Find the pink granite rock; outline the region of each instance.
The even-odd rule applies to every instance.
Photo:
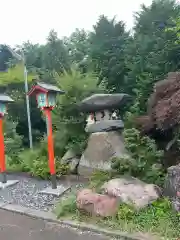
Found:
[[[160,197],[160,190],[158,186],[152,184],[148,184],[143,182],[138,179],[131,177],[121,177],[123,178],[112,179],[104,184],[102,188],[103,191],[110,196],[112,196],[117,197],[120,201],[120,202],[128,204],[133,204],[136,209],[140,209],[147,206]]]
[[[77,206],[79,210],[83,210],[88,213],[95,216],[100,216],[105,217],[112,216],[116,214],[118,209],[118,201],[116,198],[105,195],[94,193],[92,190],[88,189],[84,189],[77,193]]]

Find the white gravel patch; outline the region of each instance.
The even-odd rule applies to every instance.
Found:
[[[4,189],[0,189],[0,202],[2,202],[10,204],[16,204],[30,208],[43,211],[48,211],[52,209],[54,205],[60,198],[53,195],[46,195],[39,192],[48,187],[52,186],[50,181],[38,180],[33,178],[23,177],[12,175],[10,175],[6,177],[9,180],[19,180],[19,182],[15,185]],[[62,184],[66,186],[68,184],[64,181],[58,181],[58,184]],[[72,188],[78,188],[78,186],[79,185],[73,184]],[[63,194],[62,197],[64,196]]]

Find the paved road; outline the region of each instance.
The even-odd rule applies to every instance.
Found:
[[[53,223],[49,223],[45,221],[41,220],[34,219],[29,217],[2,210],[0,210],[0,239],[9,240],[64,240],[109,240],[106,237],[98,235],[92,235],[94,234],[88,232],[84,233],[81,232],[75,229],[73,229],[66,227],[61,226]]]

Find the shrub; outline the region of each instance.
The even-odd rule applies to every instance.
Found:
[[[6,120],[5,123],[5,130],[4,134],[5,146],[6,155],[8,156],[8,164],[11,165],[15,164],[19,164],[18,154],[23,150],[22,145],[22,137],[17,134],[16,131],[16,123],[12,121]]]
[[[152,205],[149,206],[139,211],[135,210],[132,206],[129,206],[125,204],[120,205],[117,216],[117,220],[120,224],[124,219],[128,225],[135,226],[132,228],[135,228],[137,232],[138,231],[146,232],[146,231],[150,232],[159,233],[163,236],[170,237],[177,237],[179,233],[179,221],[180,219],[178,215],[172,208],[170,201],[166,198],[162,198],[153,202]]]
[[[22,166],[22,167],[25,172],[29,172],[32,167],[33,162],[36,158],[38,153],[37,150],[25,150],[19,154],[19,161]]]
[[[177,213],[172,209],[170,201],[168,199],[164,198],[156,201],[150,206],[146,208],[141,210],[141,211],[136,213],[133,222],[138,225],[140,231],[143,229],[147,231],[147,230],[151,230],[155,232],[161,232],[161,234],[166,236],[177,237],[178,235],[179,221],[180,219]]]
[[[71,195],[67,198],[66,198],[60,202],[58,204],[55,208],[54,212],[56,213],[57,218],[63,217],[64,216],[68,214],[73,214],[75,213],[77,209],[76,204],[76,197],[75,195]]]
[[[155,201],[149,206],[140,210],[141,211],[136,210],[133,205],[121,204],[120,204],[117,215],[117,219],[119,220],[121,219],[132,220],[139,223],[140,222],[141,222],[140,220],[146,221],[148,218],[149,217],[152,221],[152,216],[154,217],[153,219],[154,221],[158,221],[165,217],[166,217],[173,213],[174,214],[171,203],[170,203],[169,199],[165,198],[160,199]]]
[[[37,156],[35,160],[32,161],[32,165],[30,169],[30,174],[31,172],[32,176],[36,176],[40,177],[44,179],[48,179],[49,175],[48,159],[47,157],[43,156]]]
[[[125,145],[127,150],[130,154],[130,156],[125,156],[121,158],[113,158],[112,161],[112,169],[116,170],[119,174],[129,174],[135,177],[137,177],[149,183],[151,183],[162,184],[164,180],[164,176],[165,172],[163,169],[158,169],[154,168],[153,170],[152,165],[155,164],[160,163],[163,155],[163,151],[158,150],[156,146],[155,141],[146,136],[141,136],[139,131],[134,128],[130,128],[132,129],[125,129],[124,132]]]
[[[7,171],[12,172],[22,172],[23,170],[23,168],[21,164],[16,162],[15,164],[14,162],[11,157],[10,158],[7,154],[6,156],[6,167]]]
[[[96,189],[96,191],[99,191],[101,186],[102,186],[103,183],[111,179],[111,173],[102,171],[94,171],[92,175],[91,174],[90,183],[89,187],[93,189]]]
[[[121,204],[119,207],[119,209],[117,215],[117,219],[120,220],[122,219],[127,221],[128,220],[132,220],[135,214],[135,208],[134,210],[133,206],[130,206],[126,204]]]
[[[33,150],[27,150],[23,152],[19,155],[19,160],[23,170],[27,172],[28,172],[34,176],[43,178],[44,179],[50,178],[49,177],[50,175],[48,163],[48,157],[47,148],[45,148],[45,144],[42,142],[39,147]],[[63,175],[65,175],[68,171],[68,166],[66,165],[61,164],[59,160],[57,158],[56,161],[56,172],[58,176]]]

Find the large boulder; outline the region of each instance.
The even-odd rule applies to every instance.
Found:
[[[112,157],[121,157],[127,153],[125,149],[123,138],[119,132],[99,132],[97,133],[93,133],[90,135],[86,149],[81,157],[79,165],[79,174],[85,176],[89,177],[87,176],[91,175],[94,170],[100,170],[104,171],[111,170],[111,161]]]
[[[116,214],[118,209],[118,201],[116,198],[105,195],[94,193],[92,190],[88,189],[84,189],[77,193],[77,208],[86,212],[93,216],[98,216],[107,217],[112,216]]]
[[[83,100],[78,106],[79,110],[83,112],[89,112],[87,113],[102,111],[100,110],[105,110],[118,109],[124,105],[131,97],[127,94],[95,94]]]
[[[61,163],[65,163],[64,164],[68,163],[74,158],[76,158],[76,154],[73,150],[69,149],[64,155],[61,159]]]
[[[121,178],[113,179],[107,182],[102,186],[102,190],[107,194],[111,196],[117,197],[120,201],[121,203],[132,204],[136,209],[140,209],[145,207],[151,203],[159,198],[161,193],[159,188],[155,185],[151,184],[147,184],[138,179],[131,177],[123,177]]]
[[[124,128],[124,124],[122,120],[100,120],[102,121],[98,121],[92,124],[87,125],[85,130],[90,133],[101,132],[115,131],[119,129],[123,129]]]
[[[73,173],[77,173],[78,171],[77,169],[79,164],[80,158],[73,150],[69,149],[62,158],[61,161],[62,164],[68,164],[70,169],[70,172]]]
[[[178,165],[169,167],[167,171],[167,174],[165,182],[164,193],[167,196],[172,197],[176,197],[178,192],[180,192],[180,164]]]
[[[167,176],[165,182],[164,191],[164,195],[170,197],[170,198],[172,201],[173,205],[175,209],[175,210],[180,211],[180,164],[178,165],[169,167],[167,171]]]

